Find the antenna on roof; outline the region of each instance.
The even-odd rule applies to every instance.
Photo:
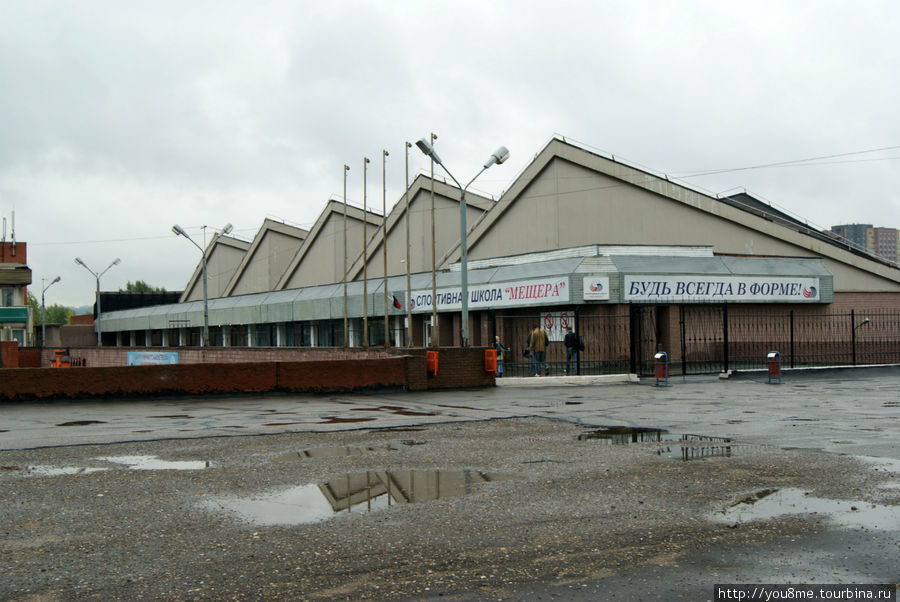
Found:
[[[15,211],[11,211],[11,232],[12,252],[13,257],[16,255],[15,248],[16,244],[15,237]]]

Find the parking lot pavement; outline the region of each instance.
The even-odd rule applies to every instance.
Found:
[[[505,379],[495,388],[425,392],[384,391],[337,395],[285,395],[70,401],[6,404],[0,414],[0,451],[52,446],[167,439],[408,427],[412,425],[518,417],[540,417],[590,426],[621,425],[660,428],[676,435],[686,433],[737,439],[767,445],[900,459],[900,393],[900,366],[882,368],[804,372],[786,375],[783,384],[768,384],[765,375],[753,374],[727,380],[714,376],[671,378],[668,387],[656,387],[653,379],[577,377]]]
[[[20,403],[0,407],[0,476],[9,502],[0,511],[5,533],[0,549],[1,599],[273,598],[368,599],[710,599],[714,583],[892,583],[897,581],[897,477],[900,473],[900,368],[787,374],[782,385],[769,385],[764,376],[672,378],[668,387],[656,387],[653,380],[638,383],[541,378],[484,389],[425,392],[384,391],[344,395],[285,395]],[[219,513],[252,500],[304,516],[304,504],[285,495],[351,486],[349,479],[385,475],[428,485],[427,473],[445,474],[442,491],[447,492],[455,470],[464,480],[467,495],[413,504],[412,493],[402,504],[306,524],[258,524]],[[581,436],[596,426],[633,426],[701,436],[681,445],[667,441],[614,445]],[[483,472],[511,477],[469,489],[471,478]],[[765,519],[769,501],[779,506],[777,518]],[[734,439],[726,448],[702,438]],[[751,517],[758,501],[761,520]]]

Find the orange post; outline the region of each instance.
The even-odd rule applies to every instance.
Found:
[[[433,376],[436,376],[438,372],[438,351],[426,351],[426,365],[427,373]]]
[[[484,353],[484,366],[485,372],[496,374],[497,368],[497,353],[495,349],[486,349]]]

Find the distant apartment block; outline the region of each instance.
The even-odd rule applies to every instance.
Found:
[[[30,308],[27,303],[27,287],[32,281],[32,273],[27,264],[26,243],[8,242],[4,239],[0,244],[0,341],[17,341],[20,346],[31,345],[32,317]]]
[[[895,263],[900,259],[900,230],[893,228],[875,227],[871,224],[849,224],[832,226],[830,231],[843,239],[854,247]]]

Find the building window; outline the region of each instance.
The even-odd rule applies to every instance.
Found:
[[[14,296],[15,289],[11,287],[2,287],[0,290],[0,306],[5,307],[13,307],[15,295]]]

